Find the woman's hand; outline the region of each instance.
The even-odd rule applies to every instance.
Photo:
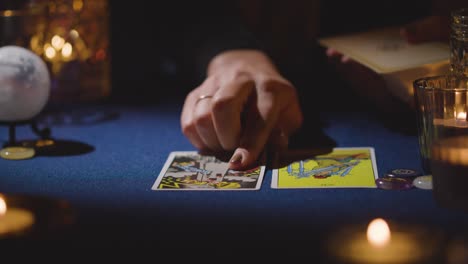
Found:
[[[295,87],[287,80],[281,76],[272,62],[263,52],[255,50],[233,50],[224,52],[218,55],[210,62],[207,73],[207,77],[202,84],[189,93],[185,100],[181,117],[181,126],[184,134],[196,148],[203,152],[217,153],[222,152],[234,152],[230,161],[230,168],[236,170],[242,170],[254,165],[262,153],[266,145],[282,148],[287,147],[288,137],[302,125],[302,114],[297,96]]]

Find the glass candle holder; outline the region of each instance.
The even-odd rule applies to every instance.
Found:
[[[450,61],[451,69],[452,73],[458,76],[468,76],[468,8],[463,8],[451,12],[451,16],[450,47]]]
[[[422,160],[422,166],[426,174],[431,174],[430,160],[432,157],[431,153],[434,142],[450,137],[468,135],[468,121],[467,117],[468,109],[468,77],[456,77],[453,75],[440,75],[434,76],[423,77],[414,81],[415,105],[417,114],[418,136],[420,149],[420,153]]]
[[[109,17],[107,0],[49,0],[47,4],[47,25],[42,35],[32,36],[30,46],[32,50],[41,55],[48,65],[52,76],[51,101],[60,103],[67,102],[84,102],[100,100],[107,97],[111,90],[109,42],[109,32],[108,23]]]
[[[14,0],[0,3],[0,46],[15,45],[30,49],[42,58],[47,64],[51,77],[51,94],[48,102],[56,103],[83,102],[101,100],[110,95],[111,89],[109,39],[109,19],[108,0]]]
[[[18,1],[13,3],[6,2],[0,5],[0,47],[10,45],[14,45],[26,48],[29,48],[30,42],[34,35],[37,38],[42,38],[46,25],[47,20],[46,11],[47,13],[46,7],[42,2],[32,1]]]

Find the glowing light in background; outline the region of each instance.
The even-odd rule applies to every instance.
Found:
[[[457,116],[456,118],[460,120],[466,120],[467,115],[466,112],[459,112],[458,114],[457,112]]]
[[[77,11],[81,11],[81,10],[83,7],[83,1],[81,0],[74,0],[73,3],[73,10]]]
[[[48,59],[52,59],[55,58],[56,55],[56,51],[53,47],[49,45],[45,45],[45,50],[44,48],[45,54],[45,55]]]
[[[76,39],[79,38],[79,32],[77,30],[73,29],[71,30],[70,30],[69,34],[72,39]]]
[[[4,216],[7,210],[7,206],[5,200],[4,201],[3,197],[0,196],[0,217]]]
[[[73,49],[73,48],[71,44],[67,42],[68,43],[65,43],[61,51],[63,57],[66,58],[70,57],[72,55]]]

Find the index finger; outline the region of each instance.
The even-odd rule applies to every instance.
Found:
[[[254,165],[263,150],[264,147],[278,118],[280,110],[282,107],[282,102],[279,98],[280,92],[284,84],[275,81],[273,82],[269,82],[257,88],[257,93],[248,107],[246,116],[245,127],[242,132],[240,143],[240,145],[235,151],[231,159],[230,164],[231,169],[242,170]]]

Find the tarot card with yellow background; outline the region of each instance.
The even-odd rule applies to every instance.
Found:
[[[378,177],[374,147],[354,147],[352,148],[333,148],[331,152],[321,155],[312,156],[308,158],[294,161],[285,166],[277,168],[272,171],[272,178],[271,187],[276,189],[287,188],[376,188],[375,181]]]

